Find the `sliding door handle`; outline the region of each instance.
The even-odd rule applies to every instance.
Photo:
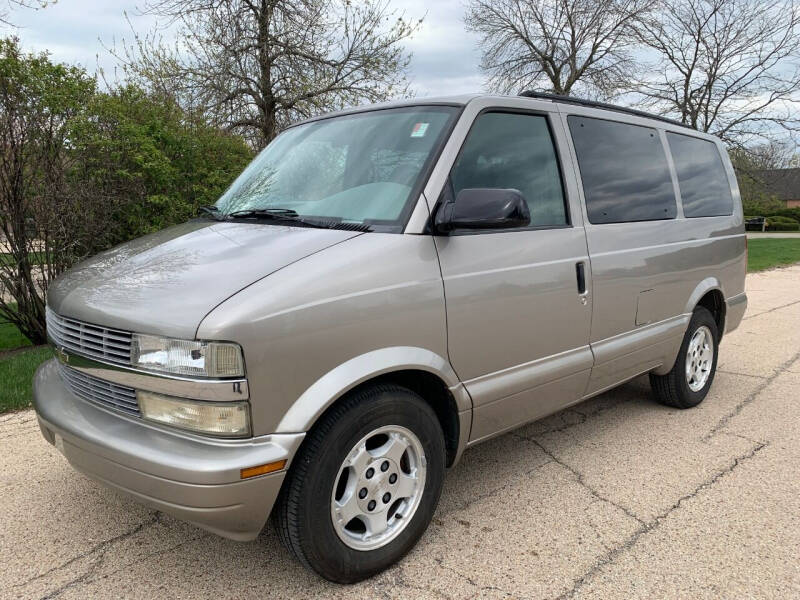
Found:
[[[585,264],[582,260],[581,262],[576,263],[576,271],[577,285],[578,293],[582,295],[586,294],[587,288],[586,290],[585,268]]]

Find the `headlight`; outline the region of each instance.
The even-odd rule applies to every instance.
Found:
[[[248,402],[207,402],[184,399],[138,390],[137,395],[141,414],[146,419],[187,430],[225,437],[244,437],[250,435]]]
[[[217,378],[243,376],[244,372],[241,348],[237,344],[220,342],[205,342],[164,338],[150,335],[134,334],[132,338],[131,361],[133,366],[143,369],[177,375]]]

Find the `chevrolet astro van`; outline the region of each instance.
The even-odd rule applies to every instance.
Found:
[[[194,220],[116,247],[72,268],[48,289],[47,331],[56,353],[35,375],[34,403],[43,435],[77,470],[156,509],[233,540],[254,540],[271,516],[281,540],[304,565],[335,582],[355,582],[387,568],[411,549],[432,521],[446,472],[467,448],[648,373],[655,399],[677,409],[698,406],[712,386],[721,338],[739,325],[745,310],[746,239],[735,174],[721,141],[671,121],[627,109],[572,98],[525,92],[520,97],[462,96],[370,106],[319,117],[291,126],[267,146],[215,204]]]

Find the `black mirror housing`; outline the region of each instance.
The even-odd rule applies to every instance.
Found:
[[[446,201],[442,203],[436,213],[435,224],[437,231],[446,232],[460,229],[475,230],[520,228],[530,225],[530,212],[526,201],[521,192],[515,189],[487,188],[468,188],[460,191],[455,200]]]

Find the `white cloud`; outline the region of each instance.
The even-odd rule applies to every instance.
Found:
[[[56,61],[81,64],[90,72],[95,72],[99,66],[112,79],[116,62],[103,46],[111,46],[124,38],[130,40],[131,32],[125,17],[126,12],[136,31],[143,34],[157,23],[153,17],[140,15],[136,7],[138,2],[110,0],[59,0],[56,4],[41,10],[15,9],[10,18],[18,26],[12,30],[0,30],[0,35],[16,34],[26,49],[37,51],[48,50]],[[463,22],[464,7],[461,0],[394,0],[390,6],[410,18],[424,18],[421,28],[407,46],[412,53],[410,76],[412,88],[418,96],[446,95],[482,91],[486,81],[478,68],[480,57],[475,44],[475,38],[466,31]]]

